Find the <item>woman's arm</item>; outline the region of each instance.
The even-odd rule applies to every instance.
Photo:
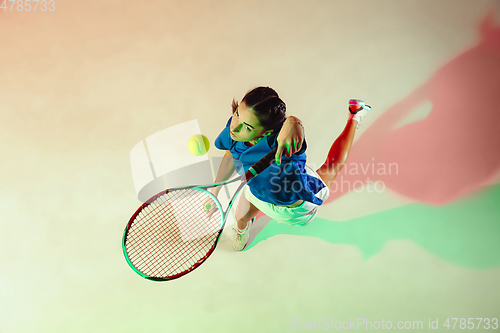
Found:
[[[275,157],[276,161],[276,164],[280,164],[283,153],[284,151],[286,157],[291,157],[291,155],[301,150],[303,139],[304,141],[305,135],[304,128],[300,119],[294,116],[288,116],[283,125],[277,138],[278,145],[278,149]]]
[[[228,149],[225,154],[221,162],[216,178],[215,183],[224,182],[222,181],[228,180],[233,173],[235,169],[234,161],[232,155]],[[217,197],[219,192],[220,191],[222,187],[220,186],[216,186],[218,187],[211,188],[210,191],[213,195]]]

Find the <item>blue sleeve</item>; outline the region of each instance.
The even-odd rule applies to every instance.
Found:
[[[228,121],[225,128],[222,131],[216,139],[214,143],[214,144],[218,149],[223,150],[229,150],[231,149],[232,141],[233,141],[229,135],[230,125],[232,118],[231,116]]]

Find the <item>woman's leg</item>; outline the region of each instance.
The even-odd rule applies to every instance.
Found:
[[[245,229],[249,221],[255,217],[259,213],[259,209],[257,208],[251,203],[247,200],[243,193],[241,194],[240,199],[236,208],[235,217],[238,225],[238,229],[243,230]]]
[[[242,251],[247,244],[249,237],[249,221],[253,218],[258,214],[259,210],[245,198],[244,194],[242,194],[238,203],[235,216],[237,223],[237,228],[233,228],[234,231],[233,236],[233,248],[237,251]]]
[[[331,147],[325,162],[320,168],[316,171],[328,187],[330,188],[333,182],[336,178],[338,174],[345,165],[347,161],[354,137],[358,123],[357,120],[349,119],[343,131],[340,135],[334,142]]]

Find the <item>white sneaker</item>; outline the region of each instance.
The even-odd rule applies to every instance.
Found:
[[[233,228],[234,231],[233,236],[233,248],[237,251],[242,251],[245,247],[247,244],[249,237],[249,230],[251,225],[255,222],[255,218],[252,219],[252,220],[248,222],[246,228],[242,230],[240,230],[237,225],[236,228]]]
[[[349,104],[348,111],[349,109],[349,119],[357,120],[358,124],[359,124],[365,115],[370,111],[371,107],[368,105],[366,105],[364,101],[355,99],[350,99]]]

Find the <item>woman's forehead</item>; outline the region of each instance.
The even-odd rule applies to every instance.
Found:
[[[243,102],[238,106],[237,110],[242,121],[251,126],[255,128],[261,128],[260,122],[257,116],[253,110],[247,107],[245,103]]]

